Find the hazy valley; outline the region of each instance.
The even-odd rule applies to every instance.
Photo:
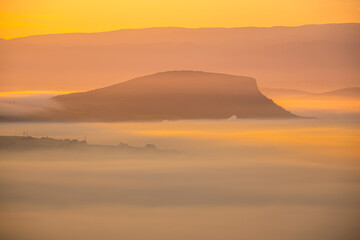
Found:
[[[359,45],[360,23],[261,28],[155,28],[95,33],[78,33],[35,36],[0,41],[0,77],[0,240],[62,240],[67,239],[106,240],[204,240],[280,240],[359,239],[360,205],[360,118]]]

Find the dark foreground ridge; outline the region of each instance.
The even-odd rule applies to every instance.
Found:
[[[58,139],[46,137],[17,136],[0,136],[0,150],[13,151],[41,150],[91,150],[123,152],[132,153],[130,152],[158,153],[162,152],[163,153],[174,153],[174,150],[161,150],[157,148],[154,144],[147,144],[143,147],[139,147],[131,146],[125,143],[121,143],[117,145],[96,145],[88,144],[85,140],[69,139]]]
[[[298,117],[276,104],[260,92],[255,79],[250,77],[194,71],[169,71],[141,77],[107,87],[86,92],[74,93],[57,96],[52,99],[62,106],[62,110],[51,112],[51,118],[56,120],[71,121],[150,121],[196,119],[227,119],[232,116],[239,118],[293,118]]]

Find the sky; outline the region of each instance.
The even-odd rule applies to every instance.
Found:
[[[360,22],[360,0],[354,0],[195,0],[102,0],[2,0],[0,4],[0,38],[8,39],[32,35],[75,32],[98,32],[132,28],[165,27],[187,27],[191,28],[208,27],[239,27],[254,26],[259,27],[282,26],[295,26],[309,24]]]

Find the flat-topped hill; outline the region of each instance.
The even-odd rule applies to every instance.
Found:
[[[276,104],[261,93],[258,89],[255,79],[249,77],[194,71],[169,71],[141,77],[107,87],[86,92],[66,94],[52,98],[63,106],[64,111],[58,113],[60,119],[86,121],[138,121],[161,120],[200,119],[225,119],[234,115],[240,118],[290,118],[295,116]]]

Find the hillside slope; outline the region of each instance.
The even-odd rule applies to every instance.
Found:
[[[169,71],[137,78],[118,84],[107,87],[86,92],[66,94],[52,98],[66,109],[58,113],[60,118],[68,120],[103,121],[137,121],[191,119],[224,119],[235,115],[239,118],[287,118],[295,116],[282,108],[266,97],[258,89],[254,78],[222,74],[190,71]]]

